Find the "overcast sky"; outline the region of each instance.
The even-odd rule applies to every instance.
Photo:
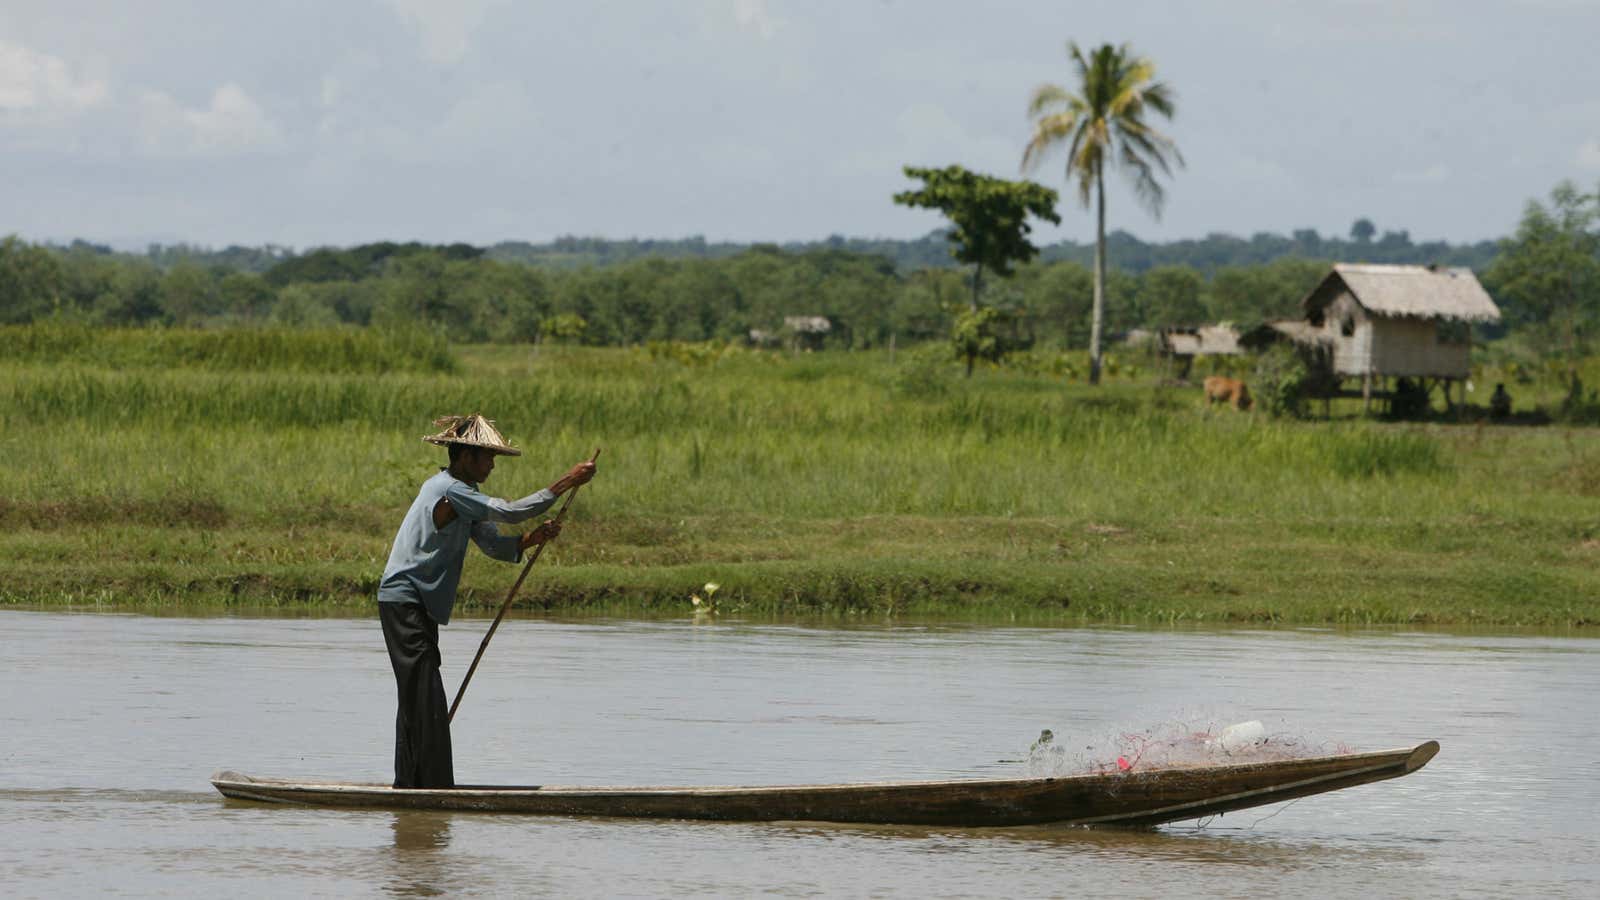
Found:
[[[1478,240],[1511,232],[1525,203],[1565,178],[1600,186],[1600,0],[1373,0],[1032,2],[929,0],[705,0],[518,2],[495,0],[138,0],[0,0],[0,231],[30,238],[310,245],[389,239],[485,243],[568,234],[751,241],[820,239],[829,235],[914,237],[940,225],[936,214],[894,207],[889,196],[908,185],[900,166],[953,164],[1014,178],[1029,131],[1025,101],[1039,82],[1071,83],[1065,43],[1130,42],[1176,90],[1179,116],[1166,127],[1186,156],[1160,221],[1138,208],[1120,180],[1110,194],[1110,225],[1152,240],[1312,228],[1343,236],[1358,216],[1421,239]],[[1093,219],[1065,187],[1059,157],[1031,176],[1063,191],[1063,225],[1036,233],[1044,241],[1093,238]]]

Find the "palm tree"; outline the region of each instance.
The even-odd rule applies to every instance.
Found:
[[[1157,170],[1170,176],[1173,162],[1184,164],[1174,140],[1152,128],[1146,121],[1147,112],[1154,112],[1170,120],[1174,114],[1173,92],[1166,84],[1154,81],[1155,65],[1147,58],[1135,56],[1130,46],[1103,44],[1087,58],[1075,42],[1068,42],[1068,52],[1078,76],[1077,93],[1055,84],[1044,84],[1034,90],[1028,109],[1034,127],[1021,164],[1025,171],[1036,167],[1046,153],[1063,144],[1067,146],[1066,179],[1077,180],[1081,202],[1088,207],[1092,194],[1098,202],[1090,354],[1090,384],[1100,383],[1105,270],[1105,211],[1104,172],[1107,159],[1126,170],[1142,203],[1158,218],[1165,192],[1156,178]]]

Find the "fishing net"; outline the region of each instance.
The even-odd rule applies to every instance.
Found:
[[[1033,744],[1025,761],[1027,777],[1051,777],[1270,762],[1310,757],[1347,754],[1353,751],[1343,743],[1269,728],[1257,719],[1233,723],[1205,719],[1171,721],[1140,730],[1116,730],[1085,742],[1058,738],[1047,728]]]

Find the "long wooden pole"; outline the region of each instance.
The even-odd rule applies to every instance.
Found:
[[[469,683],[491,639],[525,579],[534,565],[538,560],[548,542],[542,542],[535,546],[534,551],[509,591],[491,625],[482,641],[450,707],[447,721],[452,722]],[[553,521],[559,523],[565,515],[582,485],[578,485],[573,487]],[[591,464],[597,460],[600,451],[598,448],[590,460]]]

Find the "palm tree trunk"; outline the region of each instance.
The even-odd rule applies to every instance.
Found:
[[[1105,236],[1105,201],[1103,181],[1103,168],[1096,167],[1097,227],[1093,277],[1093,296],[1090,343],[1090,361],[1089,384],[1099,385],[1102,364],[1101,347],[1104,310],[1106,241]]]

